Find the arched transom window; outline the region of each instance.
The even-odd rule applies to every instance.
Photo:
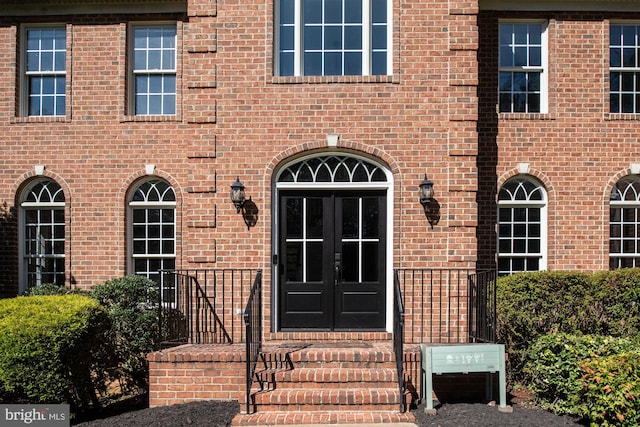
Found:
[[[175,218],[176,206],[176,197],[173,188],[165,181],[155,179],[142,182],[134,191],[129,202],[130,218],[130,272],[147,277],[161,284],[160,270],[175,269],[176,247],[176,222]]]
[[[47,179],[36,181],[27,187],[23,193],[21,199],[22,237],[21,241],[22,253],[22,263],[21,268],[23,280],[21,280],[21,291],[31,287],[47,283],[53,283],[61,286],[65,284],[65,198],[63,190],[56,182]]]
[[[640,179],[630,176],[622,179],[613,187],[610,198],[610,236],[609,263],[611,269],[640,266]]]
[[[359,158],[337,155],[329,155],[331,156],[314,157],[308,158],[288,166],[278,175],[278,183],[360,183],[387,182],[387,177],[384,170],[380,167],[363,159]]]
[[[534,271],[546,269],[546,194],[543,188],[536,182],[527,178],[515,178],[504,184],[498,195],[498,273],[504,275],[520,271]]]

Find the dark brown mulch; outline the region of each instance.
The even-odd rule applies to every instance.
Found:
[[[228,426],[240,409],[238,402],[196,402],[171,406],[139,409],[134,406],[122,408],[112,408],[97,415],[95,419],[73,423],[80,427],[123,427],[132,426],[175,427],[190,426],[215,427]],[[570,417],[558,416],[526,404],[512,404],[513,413],[501,413],[496,406],[479,403],[448,403],[436,406],[437,415],[428,415],[424,413],[424,403],[413,410],[416,417],[416,424],[420,427],[516,427],[532,427],[581,426],[580,422]]]

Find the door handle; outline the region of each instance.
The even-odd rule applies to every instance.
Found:
[[[341,281],[342,281],[341,260],[341,254],[337,251],[334,255],[334,280],[335,286],[338,286]]]

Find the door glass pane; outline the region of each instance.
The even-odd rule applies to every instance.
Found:
[[[322,281],[323,277],[323,256],[323,242],[312,242],[307,244],[307,273],[306,282],[317,282]]]
[[[286,238],[302,238],[302,198],[291,198],[286,200]]]
[[[323,238],[323,199],[319,198],[308,198],[307,201],[306,224],[307,224],[307,238]]]
[[[363,238],[379,238],[379,226],[379,213],[378,198],[363,198]]]
[[[286,245],[286,276],[285,281],[293,281],[302,282],[302,244],[299,242],[288,242]]]
[[[359,255],[358,247],[357,243],[347,242],[342,242],[342,281],[355,282],[359,281],[358,267]]]
[[[363,244],[363,281],[378,281],[378,268],[379,264],[378,259],[378,250],[379,246],[377,242],[369,242]]]
[[[359,211],[358,206],[358,198],[343,198],[342,201],[342,213],[343,217],[342,232],[342,238],[357,238],[359,233],[358,224],[358,215]]]

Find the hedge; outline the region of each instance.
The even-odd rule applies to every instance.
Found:
[[[69,403],[75,413],[98,404],[96,392],[104,386],[104,375],[99,367],[106,366],[105,360],[110,352],[105,334],[110,328],[110,322],[106,312],[94,299],[78,295],[20,297],[0,300],[0,398],[3,402],[48,403]]]
[[[553,333],[590,334],[633,337],[640,334],[640,268],[600,272],[593,274],[574,272],[541,272],[519,273],[499,278],[497,282],[497,333],[498,341],[504,343],[509,356],[509,376],[512,383],[521,381],[527,350],[540,336]]]

